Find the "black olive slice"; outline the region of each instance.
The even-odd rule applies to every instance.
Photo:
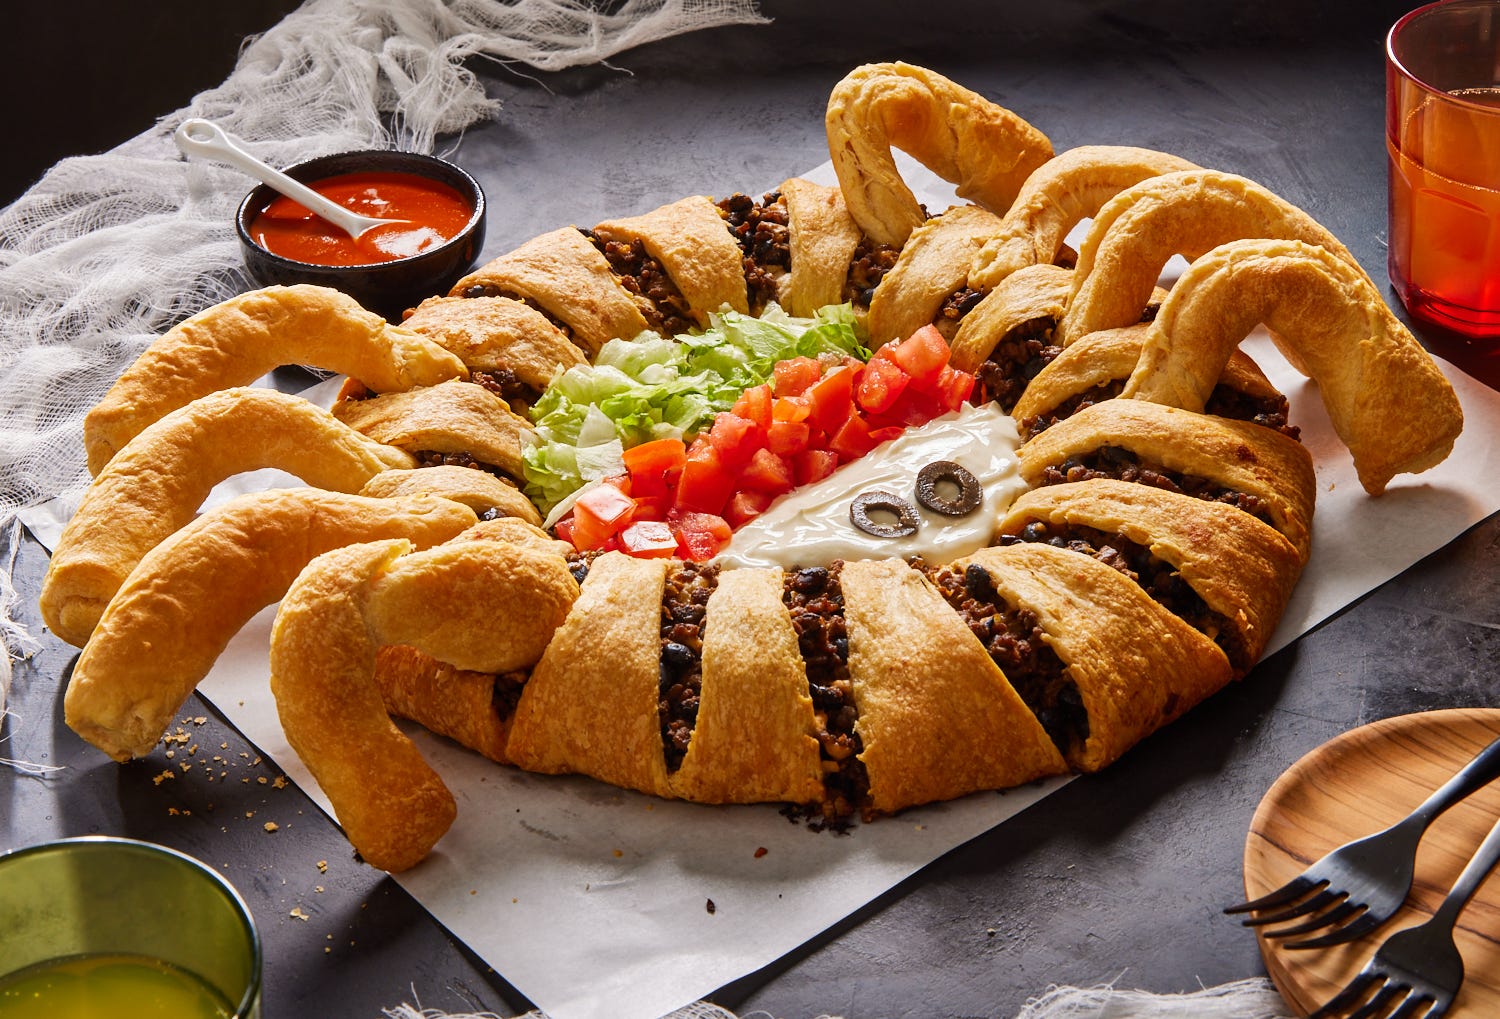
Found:
[[[943,460],[930,463],[920,470],[916,484],[916,498],[921,505],[938,513],[956,517],[967,515],[980,507],[982,500],[982,490],[979,482],[973,473],[958,463]],[[951,499],[943,493],[941,486],[945,483],[958,487],[958,494]]]
[[[875,537],[882,538],[897,538],[909,536],[917,531],[920,522],[916,509],[906,500],[886,492],[874,491],[858,494],[850,503],[850,521],[857,528]],[[895,522],[883,522],[875,520],[870,515],[872,511],[890,513],[897,518]]]

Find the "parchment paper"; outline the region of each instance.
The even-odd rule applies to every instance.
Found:
[[[660,801],[581,778],[534,776],[499,766],[417,729],[411,734],[458,798],[458,820],[428,860],[397,878],[432,914],[553,1019],[654,1019],[776,960],[947,852],[1042,799],[1065,780],[922,808],[838,835],[789,822],[775,807],[709,807]],[[1346,451],[1331,430],[1314,386],[1291,369],[1263,334],[1243,345],[1292,403],[1292,417],[1316,463],[1319,488],[1311,559],[1270,647],[1274,651],[1500,509],[1500,476],[1490,437],[1500,433],[1500,395],[1444,363],[1465,410],[1466,425],[1452,456],[1432,472],[1397,478],[1379,500],[1364,495]],[[284,740],[268,690],[267,643],[274,608],[266,610],[237,636],[200,691],[330,814],[327,802]],[[905,163],[919,197],[935,210],[951,203],[952,192]],[[60,528],[60,521],[33,512],[27,524],[49,548]],[[258,472],[223,488],[222,494],[282,482],[274,473]],[[831,184],[827,164],[807,176]]]

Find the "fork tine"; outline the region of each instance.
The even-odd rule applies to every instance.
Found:
[[[1371,913],[1365,912],[1344,925],[1318,937],[1285,943],[1284,947],[1291,949],[1300,949],[1328,947],[1353,941],[1378,928],[1384,921]],[[1283,936],[1289,932],[1281,932]]]
[[[1403,984],[1386,982],[1364,1006],[1351,1014],[1347,1019],[1374,1019],[1378,1016],[1385,1014],[1387,1009],[1398,996],[1405,999],[1410,993],[1410,988]]]
[[[1439,1004],[1429,995],[1412,992],[1397,1010],[1390,1015],[1389,1019],[1418,1019],[1423,1016],[1427,1019],[1437,1019],[1445,1013],[1446,1007]]]
[[[1225,908],[1224,912],[1230,914],[1263,910],[1290,902],[1326,884],[1326,882],[1315,882],[1304,875],[1298,875],[1280,888],[1256,899],[1241,903]]]
[[[1243,925],[1252,927],[1282,922],[1304,916],[1317,911],[1341,899],[1346,893],[1333,891],[1326,889],[1283,909],[1261,916],[1247,918],[1241,921]]]
[[[1351,903],[1346,900],[1336,904],[1331,908],[1318,913],[1295,925],[1275,930],[1261,930],[1264,937],[1277,939],[1305,934],[1335,926],[1366,909],[1363,903]]]
[[[1362,1000],[1369,988],[1376,982],[1383,978],[1367,965],[1349,981],[1345,988],[1314,1012],[1310,1013],[1307,1019],[1332,1019],[1345,1013],[1351,1007]]]

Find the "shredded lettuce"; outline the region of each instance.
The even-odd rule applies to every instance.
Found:
[[[795,318],[773,303],[758,318],[730,311],[712,315],[707,330],[668,338],[649,331],[629,340],[616,339],[604,344],[593,364],[571,368],[557,376],[530,412],[536,429],[523,451],[528,495],[547,513],[587,485],[623,472],[623,449],[651,440],[671,437],[690,442],[719,413],[730,409],[743,391],[770,380],[777,361],[802,356],[836,355],[868,360],[867,338],[850,304],[823,307],[811,318]]]

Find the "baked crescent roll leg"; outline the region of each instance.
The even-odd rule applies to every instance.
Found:
[[[783,572],[778,569],[742,569],[723,572],[706,604],[701,659],[701,688],[692,735],[678,770],[670,776],[673,795],[696,802],[731,803],[778,801],[805,804],[820,803],[823,793],[823,779],[813,702],[796,632],[783,603]]]
[[[210,669],[231,638],[256,612],[279,599],[306,563],[320,553],[355,542],[402,536],[422,548],[444,541],[477,522],[472,510],[457,503],[428,497],[376,499],[309,489],[284,489],[245,495],[205,513],[166,539],[145,556],[110,603],[75,666],[64,699],[65,719],[74,732],[121,762],[149,753],[179,707]]]
[[[511,398],[505,388],[512,380],[525,404],[533,404],[559,371],[587,364],[587,358],[562,330],[529,305],[506,297],[429,297],[408,315],[402,325],[431,339],[459,357],[471,372],[486,372],[502,383],[502,397]]]
[[[1166,262],[1174,254],[1184,255],[1190,262],[1223,242],[1245,238],[1293,239],[1323,247],[1362,273],[1352,254],[1325,228],[1301,210],[1253,181],[1231,174],[1206,169],[1158,175],[1120,193],[1101,208],[1080,250],[1068,310],[1057,335],[1064,346],[1093,331],[1136,323]]]
[[[349,426],[379,442],[406,450],[420,459],[432,453],[464,459],[495,468],[515,478],[524,477],[523,437],[533,429],[530,422],[511,411],[504,400],[477,384],[456,380],[401,393],[389,393],[365,399],[342,400],[334,405],[333,414]]]
[[[523,691],[512,724],[507,756],[523,769],[544,773],[582,773],[615,785],[665,797],[671,795],[658,712],[661,655],[660,618],[667,561],[634,558],[611,551],[593,561],[574,606],[539,661]]]
[[[1198,414],[1138,400],[1114,399],[1090,406],[1037,434],[1019,448],[1017,456],[1020,475],[1032,487],[1108,477],[1180,490],[1201,498],[1230,503],[1266,521],[1291,542],[1304,563],[1310,550],[1311,525],[1316,489],[1311,457],[1302,445],[1278,432],[1254,424]]]
[[[606,257],[575,227],[564,227],[538,236],[483,265],[455,283],[449,294],[460,297],[508,297],[533,303],[551,319],[565,326],[571,340],[593,357],[610,338],[632,338],[650,327],[645,314],[650,308],[649,302],[627,291],[613,273]]]
[[[1025,371],[1009,368],[1014,363],[1027,364],[1039,355],[1042,347],[1053,346],[1052,335],[1065,310],[1072,283],[1072,271],[1049,263],[1019,269],[998,284],[961,320],[951,343],[951,364],[957,369],[980,375],[989,360],[1005,368],[994,374],[1005,380],[1016,379],[1014,386],[1005,387],[995,384],[1000,380],[990,377],[989,394],[1005,408],[1013,406],[1025,384]],[[981,375],[982,384],[989,376]]]
[[[87,641],[106,605],[144,554],[190,520],[216,483],[242,472],[271,466],[292,473],[314,487],[351,493],[388,468],[413,466],[410,455],[365,437],[306,400],[267,389],[233,388],[204,396],[164,416],[137,435],[109,461],[85,493],[54,550],[40,595],[40,609],[49,627],[61,638],[80,648]],[[244,442],[245,435],[254,433],[256,442]]]
[[[1036,642],[1057,658],[1052,668],[1030,667],[1028,678],[1040,695],[1033,702],[1062,744],[1067,762],[1079,771],[1094,772],[1117,759],[1134,744],[1226,684],[1232,678],[1229,664],[1219,647],[1154,601],[1136,582],[1092,558],[1040,543],[988,548],[951,565],[937,583],[953,593],[963,615],[992,636],[993,653],[1018,662],[1007,674],[1020,675]],[[1007,630],[1019,621],[1020,635]]]
[[[281,364],[302,364],[346,374],[378,392],[405,390],[467,375],[461,361],[437,344],[409,330],[391,325],[337,290],[308,285],[266,288],[237,296],[190,317],[159,336],[123,374],[84,419],[84,441],[90,472],[96,475],[131,438],[164,415],[216,390],[248,385]]]
[[[1259,659],[1291,594],[1303,564],[1296,550],[1278,531],[1233,507],[1151,487],[1103,478],[1036,489],[1017,499],[997,527],[1001,545],[1021,541],[1044,542],[1090,554],[1132,576],[1157,601],[1221,647],[1237,675],[1243,675]]]
[[[1120,396],[1138,363],[1151,325],[1145,323],[1092,333],[1061,350],[1035,375],[1012,410],[1021,434],[1026,439],[1087,406]],[[1300,431],[1289,424],[1289,404],[1249,357],[1237,349],[1230,354],[1203,410],[1218,416],[1250,421],[1297,438]]]
[[[869,308],[868,329],[875,345],[906,338],[924,325],[936,322],[947,337],[956,330],[958,317],[943,316],[945,305],[956,293],[967,289],[970,265],[983,244],[1001,227],[1000,217],[977,206],[957,206],[913,229],[894,266],[888,271],[875,291]]]
[[[708,315],[726,307],[744,313],[750,310],[741,250],[715,203],[705,196],[690,196],[638,216],[602,222],[591,231],[596,243],[602,245],[607,258],[622,245],[627,247],[638,242],[660,266],[685,303],[686,315],[699,326],[708,325]],[[642,283],[644,292],[655,300],[655,291]],[[667,333],[686,331],[668,326]],[[620,265],[615,265],[616,275],[622,275]]]
[[[1196,410],[1203,406],[1225,361],[1253,327],[1263,322],[1293,348],[1316,383],[1336,433],[1350,450],[1362,485],[1371,495],[1379,495],[1396,474],[1423,472],[1446,458],[1464,422],[1457,396],[1430,356],[1392,313],[1366,276],[1324,249],[1294,241],[1250,240],[1224,244],[1200,258],[1178,282],[1146,338],[1141,360],[1125,388],[1125,396]]]
[[[825,125],[833,165],[850,212],[865,234],[881,243],[899,247],[926,217],[912,192],[901,179],[890,149],[905,151],[956,188],[959,197],[1003,216],[1026,177],[1053,154],[1047,137],[1017,115],[927,69],[899,62],[864,65],[853,70],[833,88],[827,107]]]
[[[989,239],[976,257],[970,283],[977,289],[990,291],[1010,275],[1026,266],[1054,263],[1068,233],[1079,223],[1096,215],[1103,204],[1123,190],[1149,178],[1166,173],[1197,169],[1195,164],[1174,155],[1141,148],[1099,145],[1075,147],[1057,155],[1036,169],[1023,184],[997,235]]]
[[[330,551],[312,560],[291,585],[276,616],[270,647],[270,685],[287,740],[327,796],[349,841],[370,866],[397,873],[419,862],[448,829],[457,813],[453,796],[410,739],[392,721],[370,676],[380,638],[370,630],[364,611],[371,581],[410,545],[400,540],[354,545]]]
[[[819,185],[795,177],[782,183],[781,194],[787,211],[790,253],[790,265],[785,292],[781,300],[783,307],[794,316],[811,317],[819,308],[845,302],[844,290],[851,265],[863,236],[850,213],[840,190]]]
[[[858,727],[864,748],[860,756],[868,773],[871,810],[883,813],[981,790],[1005,788],[1066,771],[1065,763],[1044,730],[969,629],[922,574],[899,559],[845,562],[841,574],[849,641],[849,669],[859,713]]]
[[[360,490],[359,494],[380,498],[420,494],[436,496],[468,505],[481,518],[518,518],[538,527],[543,523],[543,519],[533,503],[512,484],[486,471],[464,466],[450,465],[436,465],[417,469],[384,471],[370,478]]]

